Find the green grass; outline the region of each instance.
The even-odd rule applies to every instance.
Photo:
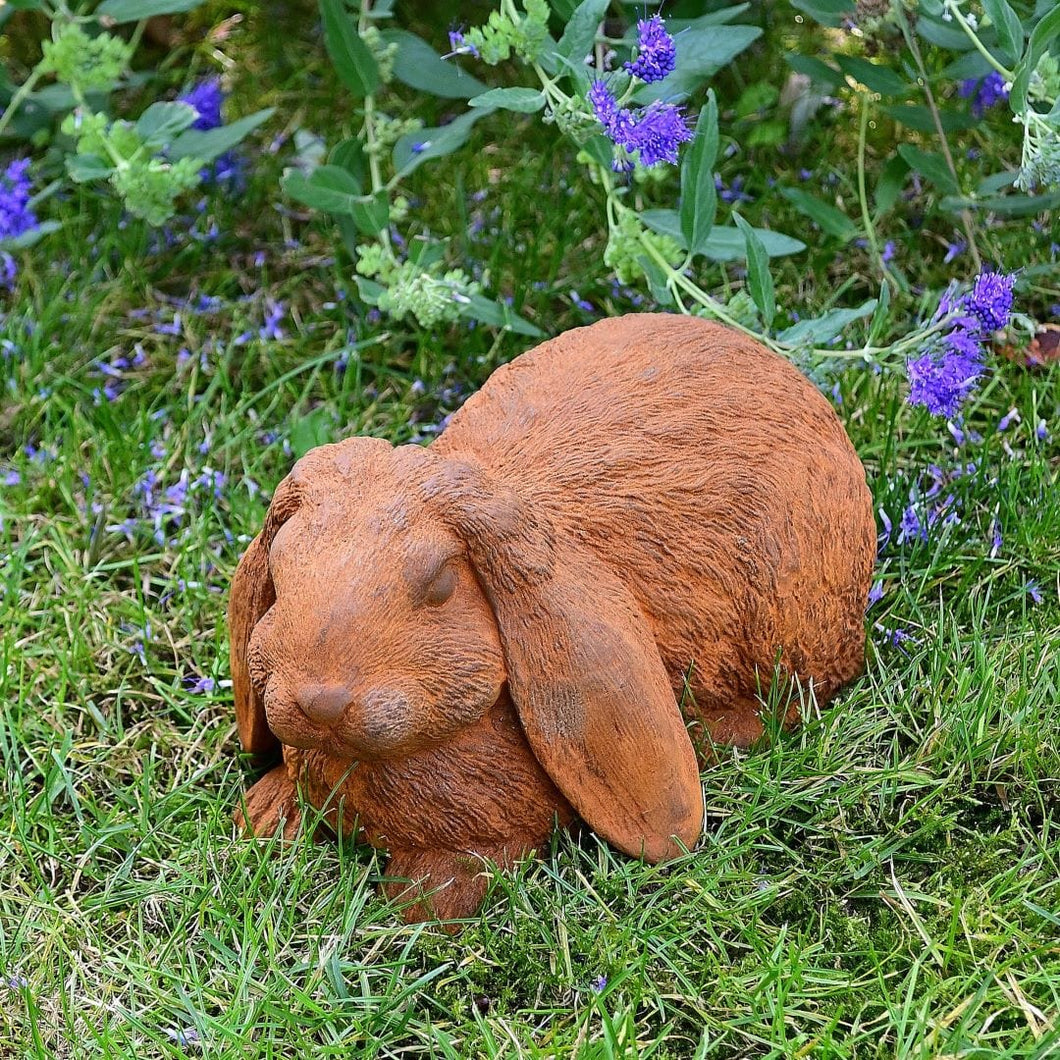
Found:
[[[559,836],[541,858],[495,879],[483,912],[454,939],[433,925],[406,926],[374,889],[385,862],[356,843],[257,844],[238,837],[229,814],[254,774],[238,757],[229,689],[189,693],[185,678],[227,678],[224,596],[240,554],[294,456],[315,443],[364,432],[407,441],[460,400],[449,388],[474,386],[529,343],[479,327],[435,333],[366,318],[351,296],[350,267],[325,224],[273,211],[280,160],[263,155],[241,200],[212,199],[198,229],[216,219],[221,236],[152,252],[150,236],[84,189],[57,207],[66,227],[27,257],[17,295],[0,324],[0,471],[22,474],[0,493],[0,1057],[659,1057],[1049,1057],[1060,1048],[1060,635],[1060,373],[1001,365],[973,401],[965,425],[983,436],[958,447],[941,423],[907,407],[901,379],[852,367],[840,376],[841,413],[865,462],[877,502],[896,524],[878,571],[887,594],[869,611],[867,674],[824,710],[807,701],[803,727],[706,770],[707,832],[700,849],[663,867],[630,862],[590,836]],[[422,224],[454,237],[453,255],[487,267],[491,287],[551,334],[587,321],[571,291],[611,314],[631,307],[600,274],[599,201],[537,125],[509,120],[480,125],[488,151],[470,151],[412,181]],[[897,336],[959,269],[940,264],[953,219],[917,201],[885,223],[905,279],[889,327]],[[822,238],[802,257],[778,264],[779,301],[805,315],[875,294],[867,257]],[[1020,304],[1038,314],[1060,299],[1060,273],[1045,236],[1017,221],[982,229],[983,253],[1008,266],[1026,264]],[[268,100],[324,129],[335,92],[308,40],[281,59],[262,45],[250,71],[278,70]],[[143,514],[135,488],[153,468],[163,488],[213,470],[228,476],[218,498],[206,484],[189,490],[186,515],[157,541],[150,526],[110,529]],[[933,526],[926,542],[896,541],[911,488],[930,489],[929,464],[943,468],[959,523]],[[799,234],[806,223],[760,182],[748,219]],[[100,364],[144,350],[116,400],[95,400]],[[821,126],[820,149],[848,184],[851,134],[841,121]],[[182,313],[183,335],[159,334],[151,325],[200,293],[222,299],[213,313]],[[805,159],[761,151],[724,172],[793,174]],[[983,149],[1011,159],[1011,131],[1001,122],[969,134]],[[284,301],[284,340],[259,339],[265,297]],[[740,285],[735,270],[704,278],[720,292]],[[997,421],[1013,407],[1022,419],[998,433]],[[486,221],[481,236],[467,235],[476,209]],[[727,74],[733,96],[749,64]],[[926,228],[908,223],[923,206]],[[192,1027],[201,1044],[178,1042]]]

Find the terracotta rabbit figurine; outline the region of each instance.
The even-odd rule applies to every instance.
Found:
[[[388,894],[409,898],[408,919],[470,916],[485,894],[484,858],[506,866],[579,817],[621,851],[657,862],[696,844],[704,820],[697,754],[706,762],[711,742],[746,746],[763,733],[757,690],[769,686],[777,666],[826,701],[863,668],[863,618],[875,553],[873,508],[860,461],[828,402],[793,366],[749,339],[703,319],[640,313],[569,331],[499,368],[427,448],[359,437],[308,452],[276,489],[263,529],[238,565],[230,600],[231,662],[240,738],[247,752],[284,759],[250,789],[240,818],[255,835],[298,829],[298,785],[308,803],[390,853]]]

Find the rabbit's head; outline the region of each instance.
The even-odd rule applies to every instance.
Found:
[[[478,465],[413,446],[394,447],[378,439],[356,438],[307,453],[276,490],[263,530],[240,562],[230,604],[233,680],[241,738],[248,751],[268,752],[278,740],[299,748],[325,748],[352,759],[385,759],[437,746],[488,714],[506,684],[536,759],[590,826],[620,848],[653,860],[678,852],[673,836],[688,846],[698,837],[703,808],[695,757],[653,637],[629,590],[601,561],[553,526],[547,497],[526,498]]]

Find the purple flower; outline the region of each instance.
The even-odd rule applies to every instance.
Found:
[[[1039,421],[1035,429],[1035,436],[1038,441],[1043,442],[1048,439],[1048,429],[1046,421],[1044,419]]]
[[[259,337],[264,340],[283,340],[284,332],[279,326],[286,312],[283,303],[268,299],[266,315],[262,327],[259,331]]]
[[[885,546],[889,543],[893,528],[892,521],[884,509],[880,507],[879,512],[880,520],[883,527],[883,532],[878,537],[878,551],[882,551]]]
[[[178,101],[192,106],[199,115],[191,128],[205,131],[219,127],[222,123],[221,110],[225,97],[222,91],[219,78],[214,77],[203,80],[182,96],[178,97]]]
[[[37,227],[38,223],[36,216],[29,207],[31,195],[31,184],[27,174],[30,163],[28,159],[18,159],[11,162],[0,177],[0,239],[15,238]]]
[[[997,425],[997,431],[1002,432],[1006,431],[1013,421],[1019,422],[1020,418],[1019,412],[1016,408],[1012,408],[1009,412],[1002,416]]]
[[[881,255],[881,260],[885,263],[889,262],[893,259],[895,251],[895,245],[893,241],[887,241],[884,246]]]
[[[17,274],[17,265],[12,255],[5,251],[0,253],[0,286],[8,290],[12,290]]]
[[[1037,582],[1033,580],[1028,580],[1025,584],[1024,588],[1026,593],[1030,596],[1033,603],[1037,605],[1042,603],[1042,596]]]
[[[22,482],[21,475],[17,470],[10,470],[5,472],[1,481],[4,486],[17,486]]]
[[[910,382],[909,403],[925,405],[933,415],[943,415],[949,419],[956,415],[964,399],[975,386],[982,371],[982,352],[978,340],[962,328],[956,328],[939,343],[907,362],[907,372]]]
[[[987,271],[977,276],[972,290],[962,301],[963,306],[974,315],[984,330],[991,332],[1004,328],[1008,322],[1012,307],[1012,289],[1016,275]]]
[[[913,504],[910,504],[903,513],[900,525],[899,544],[916,539],[927,540],[927,527],[921,519]]]
[[[742,176],[738,175],[734,177],[730,186],[726,187],[720,175],[715,174],[714,180],[715,186],[720,198],[727,203],[754,202],[753,197],[744,190],[744,180]]]
[[[991,549],[989,554],[991,558],[995,558],[1002,547],[1003,541],[999,519],[995,516],[992,523],[991,532],[992,536]]]
[[[638,20],[638,52],[636,60],[622,64],[630,75],[647,83],[657,82],[666,78],[675,69],[676,57],[674,40],[667,32],[659,15],[655,14],[649,20]]]
[[[604,82],[597,79],[590,88],[589,99],[595,115],[603,126],[609,139],[630,154],[638,153],[641,166],[650,167],[662,161],[676,164],[678,144],[692,140],[692,132],[687,128],[680,106],[656,101],[638,111],[618,107],[617,101]]]
[[[977,118],[982,116],[987,109],[1008,98],[1009,92],[1004,79],[998,72],[993,71],[980,79],[972,78],[962,81],[958,89],[958,93],[961,98],[972,98],[971,106],[972,114]]]
[[[884,590],[882,581],[877,581],[872,586],[868,595],[867,607],[871,607],[884,597]]]
[[[889,635],[889,640],[892,646],[904,651],[904,644],[908,642],[916,643],[916,639],[905,631],[899,628],[894,628]]]
[[[620,113],[617,101],[603,80],[594,80],[589,90],[588,98],[596,117],[604,127],[609,137],[614,138],[612,133]]]
[[[590,985],[593,992],[600,993],[604,990],[607,984],[607,976],[601,974],[594,979]]]
[[[947,265],[967,249],[967,243],[959,239],[953,243],[947,243],[947,251],[942,262]]]
[[[452,30],[448,33],[451,51],[451,54],[470,54],[478,59],[479,51],[475,46],[467,41],[463,34],[462,30]]]
[[[677,152],[679,144],[690,141],[694,136],[686,124],[680,107],[672,104],[655,101],[637,115],[624,145],[629,152],[638,151],[640,164],[649,168],[664,160],[675,165],[678,160]]]
[[[216,686],[216,682],[213,678],[207,677],[198,677],[191,675],[184,678],[184,684],[187,691],[193,695],[208,695],[212,693]]]

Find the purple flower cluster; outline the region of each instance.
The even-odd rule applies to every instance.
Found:
[[[958,299],[951,288],[942,297],[934,321],[947,320],[954,326],[944,335],[931,341],[906,363],[910,384],[909,403],[923,405],[934,415],[954,418],[968,394],[974,389],[983,370],[983,342],[989,335],[1007,324],[1012,308],[1012,290],[1015,274],[987,271],[976,277],[972,291]]]
[[[647,83],[662,81],[674,70],[676,63],[676,52],[673,38],[667,32],[660,17],[657,13],[648,20],[638,20],[638,33],[637,56],[633,61],[624,63],[624,68],[630,75]]]
[[[938,525],[949,527],[962,523],[960,514],[961,500],[950,487],[960,478],[974,474],[979,467],[975,462],[968,462],[947,470],[935,464],[929,465],[924,476],[920,476],[909,491],[909,500],[900,517],[897,538],[898,545],[928,541],[930,529]],[[889,544],[894,534],[894,525],[888,513],[881,507],[879,514],[883,530],[878,539],[878,551],[882,552]],[[879,597],[870,592],[870,605]]]
[[[226,97],[219,78],[212,77],[199,82],[177,100],[194,107],[199,115],[191,127],[196,130],[207,131],[220,127],[223,123],[221,111]],[[244,183],[243,163],[234,152],[229,151],[220,155],[201,171],[200,176],[204,183],[229,184],[239,189]]]
[[[589,99],[597,118],[603,126],[609,139],[631,155],[637,152],[641,166],[650,167],[664,161],[675,165],[679,144],[692,140],[692,132],[686,125],[680,106],[656,101],[637,111],[619,107],[616,99],[603,81],[595,80],[590,88]],[[632,164],[615,162],[615,169],[632,168]]]
[[[998,72],[993,71],[980,79],[972,78],[962,81],[958,88],[958,93],[961,98],[970,98],[972,114],[977,118],[982,117],[986,110],[1009,97],[1009,92],[1004,79]]]
[[[604,80],[594,80],[587,95],[594,114],[603,127],[609,139],[629,156],[636,154],[641,165],[649,168],[661,162],[676,163],[679,144],[692,140],[692,133],[686,123],[681,106],[656,100],[639,110],[621,107]],[[675,69],[676,55],[673,38],[666,32],[661,18],[655,14],[651,19],[638,21],[638,55],[623,66],[635,78],[647,83],[660,82]],[[612,165],[617,170],[630,170],[633,166],[631,158],[615,159]]]
[[[155,541],[160,545],[166,545],[168,531],[179,530],[196,496],[201,504],[210,505],[223,497],[226,479],[223,473],[205,466],[198,475],[194,475],[185,467],[177,480],[166,487],[156,467],[150,467],[144,475],[132,488],[138,515],[107,527],[107,531],[121,533],[133,541],[137,526],[146,524],[151,527]],[[152,451],[158,459],[164,455],[164,450]]]
[[[202,80],[186,93],[178,97],[178,101],[192,106],[199,115],[191,128],[206,131],[219,127],[222,123],[221,110],[225,97],[218,77]]]
[[[29,206],[31,195],[31,184],[27,173],[30,163],[28,159],[17,159],[8,165],[0,178],[0,239],[8,239],[17,237],[37,227],[38,221]]]

